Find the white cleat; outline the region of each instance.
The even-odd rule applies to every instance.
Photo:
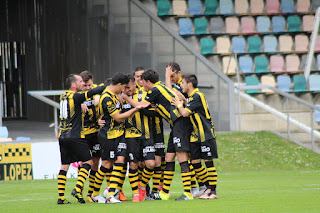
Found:
[[[107,198],[105,203],[109,204],[120,203],[121,203],[121,201],[117,199],[113,196],[112,195]]]
[[[206,190],[207,189],[205,185],[204,186],[200,186],[199,189],[199,196],[203,194]]]
[[[198,188],[196,187],[192,188],[191,189],[191,193],[194,198],[196,198],[200,196],[200,192]]]
[[[107,187],[104,189],[103,196],[103,197],[107,198],[108,196],[109,191],[109,187]]]
[[[105,203],[106,201],[106,200],[103,196],[99,195],[97,196],[93,196],[93,193],[91,196],[93,202],[98,203]]]

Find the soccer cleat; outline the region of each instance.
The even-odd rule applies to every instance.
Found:
[[[135,194],[132,199],[132,202],[140,202],[140,199],[139,194]]]
[[[158,189],[160,192],[163,188],[163,186],[159,186]]]
[[[103,192],[103,197],[107,198],[108,196],[109,191],[109,187],[106,187]]]
[[[57,204],[71,204],[71,202],[69,202],[69,201],[65,199],[63,200],[59,198],[57,202]]]
[[[201,186],[199,188],[199,196],[203,194],[206,190],[207,189],[205,185]]]
[[[200,192],[198,188],[196,187],[192,188],[191,189],[191,193],[194,198],[199,197],[200,196]]]
[[[204,196],[203,197],[202,199],[216,199],[219,197],[214,193],[210,193]]]
[[[107,198],[105,203],[109,204],[120,203],[121,203],[121,201],[117,199],[112,195]]]
[[[139,193],[140,201],[144,201],[145,199],[146,193],[146,189],[142,189],[140,186],[139,191]]]
[[[177,200],[175,201],[184,200],[193,200],[194,199],[191,193],[186,193],[184,192],[182,196],[174,200]]]
[[[90,195],[87,195],[87,201],[89,202],[93,202],[93,201]]]
[[[119,200],[122,201],[127,201],[128,200],[126,196],[124,194],[122,190],[119,192]]]
[[[161,200],[161,197],[159,193],[157,193],[151,192],[149,196],[147,197],[152,198],[149,200]]]
[[[93,196],[93,193],[91,196],[92,201],[96,203],[105,203],[106,201],[106,199],[102,196],[101,195]]]
[[[160,190],[159,195],[161,198],[161,200],[169,200],[170,196],[170,194],[168,193],[164,193],[162,190],[161,192]]]
[[[72,196],[76,198],[79,203],[85,203],[85,201],[82,196],[81,193],[82,192],[77,192],[75,188],[74,188],[71,193]]]
[[[206,189],[204,193],[200,195],[199,199],[200,198],[201,199],[205,199],[205,197],[206,197],[211,193],[211,189]]]

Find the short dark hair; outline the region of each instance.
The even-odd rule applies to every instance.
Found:
[[[144,72],[145,68],[141,66],[140,67],[136,67],[133,72],[133,74],[134,76],[136,72],[139,71],[143,70]]]
[[[80,74],[80,75],[85,83],[87,83],[90,79],[93,80],[93,74],[90,72],[86,70],[84,72],[83,70]]]
[[[174,72],[178,72],[182,70],[181,69],[178,63],[174,62],[170,62],[166,67],[172,67],[172,71]]]
[[[77,74],[70,74],[66,79],[66,87],[68,90],[71,86],[71,84],[76,82],[77,80],[76,76],[80,76]]]
[[[198,81],[196,75],[192,74],[185,74],[181,76],[183,77],[181,78],[185,79],[186,82],[189,83],[191,82],[194,88],[197,88],[198,84]]]
[[[118,72],[117,74],[116,72],[112,78],[111,83],[112,85],[116,85],[120,83],[120,84],[124,85],[122,84],[127,84],[129,83],[129,79],[127,75],[123,73]]]
[[[134,76],[130,74],[127,74],[127,75],[129,79],[129,81],[134,82],[135,82]]]
[[[111,85],[112,81],[112,78],[107,78],[104,83],[107,87],[108,86]]]
[[[151,83],[155,83],[159,81],[159,75],[155,70],[151,69],[148,69],[142,73],[141,78],[142,79],[148,81],[148,79]]]

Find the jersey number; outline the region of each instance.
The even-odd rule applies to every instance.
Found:
[[[60,118],[67,119],[68,117],[68,104],[67,100],[64,100],[60,102]]]

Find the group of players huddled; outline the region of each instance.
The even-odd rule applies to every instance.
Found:
[[[127,199],[122,192],[122,188],[127,172],[127,165],[129,165],[129,180],[132,191],[132,202],[138,202],[146,200],[168,200],[170,196],[170,187],[175,171],[175,157],[179,161],[184,192],[177,200],[191,200],[197,197],[204,199],[216,199],[217,174],[212,158],[218,158],[214,127],[204,94],[199,91],[197,77],[193,74],[181,74],[180,66],[174,62],[170,62],[166,67],[166,77],[165,84],[160,83],[158,73],[152,69],[136,68],[132,75],[121,73],[117,73],[99,86],[93,83],[93,76],[89,71],[84,71],[79,74],[72,74],[67,77],[66,82],[67,91],[60,98],[60,109],[59,142],[61,157],[61,167],[58,177],[58,204],[66,204],[70,203],[65,197],[66,176],[70,163],[80,161],[77,183],[71,194],[81,203],[86,203],[82,195],[85,181],[89,175],[89,188],[86,196],[89,202],[104,203],[119,203]],[[166,152],[163,133],[163,119],[169,123],[171,129]],[[101,194],[100,189],[105,178],[108,186]],[[205,168],[200,161],[204,160]],[[99,168],[100,157],[102,162]],[[152,177],[152,183],[148,183]]]

